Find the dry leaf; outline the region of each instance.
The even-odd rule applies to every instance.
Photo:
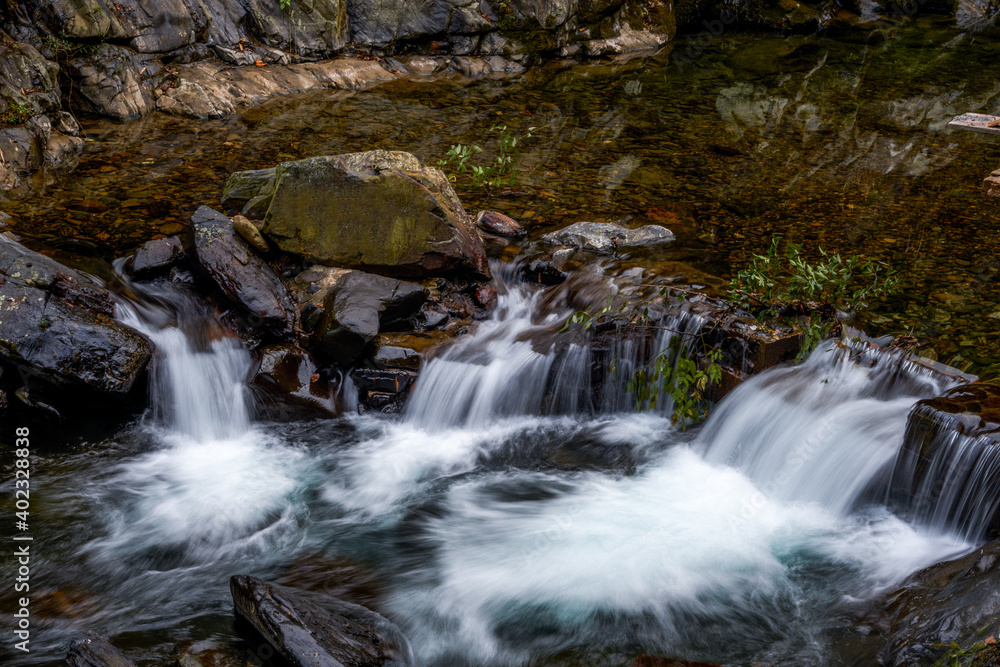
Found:
[[[262,60],[256,60],[254,64],[258,67],[265,67],[266,63]]]

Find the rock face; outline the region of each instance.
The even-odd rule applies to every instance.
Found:
[[[121,395],[129,392],[150,361],[153,346],[145,336],[113,319],[114,306],[109,293],[92,279],[28,249],[0,234],[0,359],[21,370],[22,374],[58,387],[86,387],[101,393]]]
[[[361,356],[380,331],[384,331],[400,325],[417,313],[428,296],[421,285],[356,271],[342,275],[330,291],[324,303],[324,312],[316,331],[316,349],[323,356],[343,366],[349,366]]]
[[[351,40],[356,43],[384,46],[400,41],[433,35],[453,34],[470,35],[489,31],[492,26],[488,18],[481,14],[481,3],[477,0],[398,0],[392,3],[381,0],[350,0],[349,9]]]
[[[363,607],[338,600],[294,592],[250,576],[236,575],[231,578],[230,585],[237,616],[250,624],[294,667],[364,667],[386,665],[403,666],[412,661],[409,643],[399,630],[385,618]]]
[[[135,663],[107,641],[95,633],[89,632],[76,639],[71,643],[69,652],[66,659],[66,664],[70,667],[135,667]]]
[[[612,252],[620,248],[652,246],[671,242],[675,240],[675,235],[669,230],[659,225],[648,225],[635,229],[629,229],[609,223],[580,222],[544,236],[543,239],[554,244],[576,247],[591,251],[605,253]]]
[[[406,277],[438,276],[465,272],[485,276],[489,271],[482,242],[444,174],[439,170],[423,166],[416,157],[408,153],[377,150],[346,155],[318,157],[278,164],[274,192],[262,229],[283,251],[304,256],[322,264],[355,268],[387,275]]]
[[[1000,541],[993,541],[965,556],[934,565],[913,575],[897,590],[887,596],[884,607],[884,617],[875,622],[882,627],[887,641],[880,664],[895,667],[936,664],[953,641],[965,648],[996,633],[996,610],[1000,604]],[[986,635],[979,635],[978,630],[988,628]]]
[[[207,207],[202,206],[193,214],[189,228],[188,246],[202,268],[229,299],[240,305],[253,318],[258,318],[263,326],[273,331],[283,331],[294,327],[296,322],[294,306],[284,286],[268,265],[236,234],[231,220],[224,215]]]

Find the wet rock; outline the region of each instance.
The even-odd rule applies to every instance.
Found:
[[[412,661],[409,643],[400,631],[385,618],[363,607],[332,598],[319,597],[276,586],[253,577],[238,574],[230,580],[236,615],[247,622],[271,644],[282,657],[295,667],[366,667],[372,665],[405,665]]]
[[[606,39],[596,39],[583,42],[584,52],[589,56],[619,55],[637,51],[658,49],[668,42],[670,36],[645,30],[635,30],[625,24],[617,35]]]
[[[542,236],[547,242],[559,245],[576,247],[596,252],[605,253],[613,252],[621,248],[650,246],[668,243],[675,240],[675,236],[670,230],[658,225],[648,225],[635,229],[630,229],[609,223],[581,222]]]
[[[43,156],[44,163],[58,167],[64,170],[75,168],[84,149],[84,141],[77,137],[65,135],[61,133],[52,131],[45,145]]]
[[[248,49],[233,49],[213,44],[210,48],[216,57],[223,62],[236,66],[247,66],[254,65],[257,59],[256,53]]]
[[[880,664],[895,667],[936,664],[946,652],[950,643],[955,642],[965,648],[997,633],[996,610],[1000,603],[1000,541],[993,541],[964,556],[933,565],[911,576],[896,590],[886,596],[881,618],[874,619],[873,625],[884,628],[886,643]],[[985,628],[986,634],[979,634]]]
[[[239,236],[258,252],[265,253],[269,250],[269,246],[261,234],[257,227],[252,224],[250,220],[242,215],[237,215],[232,218],[233,225],[235,230]]]
[[[178,236],[148,241],[141,246],[125,261],[124,269],[130,277],[141,280],[151,278],[168,272],[174,265],[183,247]]]
[[[409,348],[393,345],[381,345],[378,349],[372,359],[373,364],[380,368],[392,368],[412,370],[419,370],[422,364],[422,358],[421,354]]]
[[[535,259],[521,266],[519,272],[521,278],[523,282],[545,285],[549,286],[561,284],[567,280],[567,274],[557,268],[550,262],[540,259]]]
[[[285,421],[319,415],[332,416],[337,414],[337,385],[328,374],[321,373],[311,354],[296,345],[289,344],[263,346],[258,352],[260,359],[259,366],[251,382],[256,399],[255,403],[265,418],[278,421]]]
[[[13,104],[28,110],[32,116],[45,112],[57,115],[61,100],[60,88],[58,80],[59,66],[55,63],[47,60],[31,45],[18,42],[6,42],[0,46],[0,96],[9,109]]]
[[[0,234],[0,360],[19,369],[29,382],[38,381],[54,387],[77,388],[85,387],[104,394],[126,395],[146,369],[152,355],[152,344],[142,334],[114,320],[114,305],[110,294],[97,281],[30,250]]]
[[[220,203],[227,212],[233,213],[238,212],[251,200],[262,193],[272,194],[275,180],[275,168],[242,171],[231,174],[224,188]]]
[[[1000,197],[1000,170],[994,170],[989,177],[984,178],[983,185],[986,190],[987,194],[991,196]]]
[[[489,271],[482,242],[444,174],[439,170],[424,166],[411,153],[379,151],[320,157],[279,164],[274,196],[264,222],[264,232],[285,251],[310,258],[322,264],[343,266],[403,277],[437,276],[463,272],[487,276]]]
[[[475,219],[475,223],[478,228],[488,233],[504,237],[510,237],[521,236],[526,233],[520,225],[513,219],[503,214],[491,211],[481,211]]]
[[[419,310],[427,296],[424,288],[416,284],[357,271],[344,274],[331,290],[324,303],[324,313],[316,330],[316,349],[323,356],[343,366],[348,366],[361,356],[379,332],[401,326]]]
[[[474,291],[473,295],[476,302],[480,307],[490,310],[494,308],[497,304],[498,294],[496,288],[491,285],[486,285],[488,286],[479,287]]]
[[[296,322],[294,306],[284,286],[272,270],[235,232],[232,221],[226,216],[207,207],[203,206],[198,208],[191,218],[187,248],[197,260],[200,266],[229,299],[242,306],[249,315],[251,326],[262,325],[274,332],[281,332],[293,328]]]
[[[135,663],[107,641],[95,633],[87,632],[81,637],[74,640],[70,645],[69,653],[66,658],[66,664],[70,667],[135,667]]]
[[[632,667],[723,667],[715,663],[696,662],[675,658],[669,658],[644,654],[637,657],[633,663]]]
[[[416,379],[417,375],[411,371],[400,369],[385,369],[355,368],[351,373],[351,377],[358,389],[364,392],[371,391],[392,394],[402,394],[408,391]]]
[[[250,32],[269,46],[288,50],[304,56],[326,56],[337,52],[347,43],[350,36],[346,0],[292,0],[286,9],[270,0],[243,0],[247,11],[245,18]]]

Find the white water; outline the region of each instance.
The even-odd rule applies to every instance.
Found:
[[[209,599],[229,614],[225,580],[236,571],[272,576],[305,557],[354,558],[371,565],[386,583],[376,606],[405,628],[421,664],[524,664],[569,654],[589,664],[624,664],[641,651],[718,661],[822,665],[831,660],[826,630],[839,606],[877,593],[915,570],[971,548],[968,540],[935,527],[914,527],[866,499],[901,443],[906,414],[913,402],[943,388],[920,370],[883,357],[857,364],[836,350],[818,350],[802,367],[774,369],[748,382],[721,404],[703,429],[679,432],[665,414],[602,414],[599,405],[631,406],[622,382],[608,383],[596,404],[587,400],[592,352],[584,341],[560,345],[555,318],[533,315],[538,297],[515,287],[501,297],[499,315],[426,366],[403,421],[363,417],[276,428],[250,424],[244,402],[248,356],[232,337],[194,345],[176,328],[141,324],[158,345],[160,420],[138,428],[145,445],[89,490],[102,527],[84,550],[115,582],[117,623],[162,628],[162,617],[186,618]]]

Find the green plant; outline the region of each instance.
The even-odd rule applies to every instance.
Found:
[[[899,290],[899,280],[893,269],[884,263],[857,255],[828,254],[822,248],[818,249],[821,260],[815,263],[806,262],[801,245],[787,242],[782,253],[780,236],[774,235],[768,252],[754,255],[748,267],[737,274],[730,283],[729,301],[764,318],[768,316],[797,317],[805,335],[799,357],[803,358],[822,340],[840,329],[839,310],[851,313],[864,309],[872,299],[881,299]]]
[[[995,640],[976,643],[964,650],[957,642],[948,643],[949,651],[940,659],[934,663],[934,667],[1000,667],[1000,651]],[[942,648],[946,645],[938,644],[934,648]]]
[[[33,111],[28,107],[15,102],[8,102],[6,109],[0,113],[0,123],[11,126],[22,125],[33,116]]]
[[[536,127],[530,127],[520,138],[508,130],[508,126],[499,124],[491,127],[489,133],[499,133],[496,156],[486,165],[467,164],[473,155],[485,152],[480,146],[473,144],[464,145],[460,144],[452,145],[443,159],[436,164],[443,167],[450,166],[455,170],[448,176],[453,181],[457,181],[459,174],[468,174],[474,188],[485,191],[490,197],[502,188],[509,187],[515,184],[520,174],[521,142],[532,137]]]
[[[286,12],[290,11],[291,5],[291,0],[279,0],[279,4],[282,10]]]

